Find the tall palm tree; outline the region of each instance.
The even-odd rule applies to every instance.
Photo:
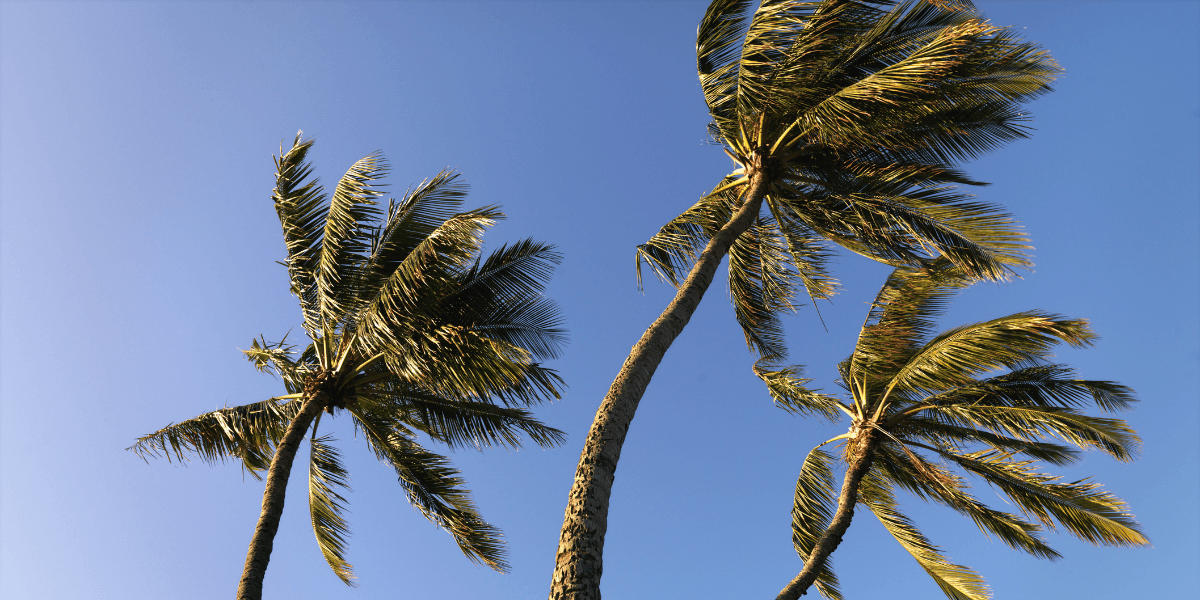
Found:
[[[712,190],[638,249],[639,280],[642,260],[679,291],[634,347],[599,408],[581,455],[562,528],[550,598],[598,599],[609,498],[624,438],[644,391],[667,349],[689,320],[725,255],[729,254],[729,283],[736,316],[751,350],[769,361],[779,361],[786,353],[777,314],[795,308],[798,298],[827,299],[837,287],[828,270],[829,242],[890,265],[915,264],[941,254],[972,277],[1001,280],[1027,264],[1025,240],[1013,220],[992,205],[974,201],[955,186],[978,185],[955,165],[1027,134],[1021,104],[1047,91],[1059,68],[1048,54],[1018,39],[1011,30],[990,25],[968,3],[835,0],[713,0],[698,28],[697,56],[700,81],[712,120],[709,131],[738,167]]]
[[[500,532],[481,518],[450,460],[419,445],[418,433],[451,447],[521,446],[523,433],[544,448],[562,443],[564,434],[535,420],[527,408],[558,396],[559,376],[536,361],[556,356],[564,339],[556,306],[540,294],[560,256],[549,246],[528,239],[480,257],[484,229],[503,216],[495,206],[458,213],[467,190],[456,174],[446,171],[412,189],[397,203],[389,201],[385,215],[377,206],[379,180],[388,169],[378,152],[361,159],[342,177],[329,201],[305,160],[312,143],[298,134],[290,150],[278,157],[274,203],[283,228],[292,293],[299,298],[308,345],[298,354],[284,341],[255,340],[245,354],[257,369],[280,376],[288,393],[261,402],[213,411],[140,438],[131,449],[144,457],[162,455],[182,461],[190,453],[210,462],[237,458],[252,475],[268,471],[261,514],[251,542],[237,598],[258,600],[282,510],[291,466],[304,434],[309,433],[309,506],[319,548],[338,577],[352,586],[352,569],[343,556],[349,528],[342,515],[348,476],[328,435],[317,437],[322,413],[348,416],[377,458],[394,469],[412,505],[428,519],[449,532],[467,557],[501,571],[507,570]]]
[[[851,356],[839,365],[840,384],[849,397],[847,402],[806,389],[795,371],[769,373],[770,391],[783,408],[837,418],[843,413],[850,417],[850,430],[816,446],[807,456],[797,482],[793,512],[793,541],[805,567],[778,595],[779,600],[795,600],[814,584],[826,598],[841,599],[830,558],[850,525],[856,503],[866,506],[952,600],[981,600],[991,596],[982,578],[971,569],[951,563],[899,509],[895,491],[902,488],[920,499],[940,503],[970,517],[985,534],[993,535],[1011,547],[1044,559],[1060,557],[1038,533],[1059,526],[1081,539],[1097,545],[1132,546],[1149,544],[1124,502],[1089,479],[1070,481],[1040,471],[1038,461],[1060,466],[1078,461],[1080,450],[1100,450],[1123,462],[1135,457],[1141,440],[1123,420],[1085,414],[1086,404],[1107,412],[1126,410],[1135,399],[1132,390],[1113,382],[1076,379],[1071,367],[1049,363],[1050,349],[1059,342],[1082,348],[1097,339],[1086,322],[1037,311],[1023,312],[934,334],[935,320],[956,291],[970,284],[963,271],[941,258],[923,268],[897,268],[878,294]],[[1023,515],[994,510],[968,493],[969,481],[949,467],[980,478],[1004,494]],[[840,491],[835,491],[834,464],[839,457],[846,466]],[[837,456],[821,448],[833,442],[842,442]]]

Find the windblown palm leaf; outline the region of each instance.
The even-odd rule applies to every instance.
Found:
[[[495,206],[461,212],[467,188],[453,172],[444,172],[408,191],[399,202],[389,201],[386,212],[379,210],[380,183],[388,167],[378,152],[359,161],[343,176],[328,200],[305,159],[313,142],[297,136],[290,150],[278,156],[275,206],[283,227],[291,289],[299,300],[309,345],[298,353],[293,345],[256,338],[244,353],[257,369],[280,376],[288,394],[254,404],[220,409],[142,437],[130,449],[144,457],[163,455],[181,460],[193,454],[210,463],[237,458],[254,477],[268,470],[264,511],[248,559],[238,598],[258,598],[292,460],[304,433],[310,433],[309,498],[311,518],[320,549],[337,576],[350,585],[354,573],[344,554],[350,528],[343,516],[349,477],[329,436],[316,437],[321,414],[347,415],[379,459],[393,468],[412,505],[436,525],[447,530],[468,558],[501,571],[507,570],[500,531],[483,520],[451,461],[418,445],[418,433],[451,448],[521,447],[526,436],[544,448],[563,443],[565,434],[538,421],[528,408],[559,397],[562,380],[538,361],[557,356],[564,341],[556,305],[540,293],[560,258],[551,246],[526,239],[481,257],[484,230],[503,216]]]
[[[805,567],[778,597],[795,600],[814,582],[827,598],[841,597],[824,582],[835,580],[828,558],[849,526],[854,502],[865,504],[951,599],[974,600],[990,597],[986,585],[972,570],[950,563],[898,508],[893,489],[900,488],[919,498],[940,503],[972,519],[982,532],[1041,559],[1060,557],[1041,537],[1041,531],[1059,526],[1081,539],[1097,545],[1136,546],[1149,544],[1124,502],[1091,480],[1064,482],[1060,477],[1039,472],[1039,460],[1057,466],[1077,461],[1079,450],[1101,450],[1123,462],[1135,458],[1141,441],[1123,420],[1084,414],[1089,403],[1105,412],[1128,409],[1135,400],[1132,390],[1113,382],[1078,379],[1069,367],[1048,362],[1056,342],[1088,347],[1096,338],[1086,321],[1031,311],[935,334],[934,324],[954,292],[970,284],[962,269],[942,257],[920,268],[902,267],[894,271],[875,300],[852,356],[841,364],[842,383],[850,402],[835,404],[852,417],[850,431],[814,448],[800,473],[793,512],[793,536]],[[989,507],[970,494],[967,476],[980,478],[1005,495],[1021,512],[1015,515]],[[840,439],[847,468],[835,509],[830,456],[820,447]],[[963,476],[951,471],[946,465],[958,466]],[[767,382],[773,397],[779,393]]]

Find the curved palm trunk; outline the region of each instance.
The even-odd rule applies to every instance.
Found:
[[[860,434],[867,436],[859,451],[848,466],[838,501],[838,505],[827,529],[817,541],[802,570],[779,594],[776,600],[795,600],[804,595],[816,579],[827,558],[836,550],[851,522],[861,481],[870,468],[876,443],[875,434],[870,431],[865,431]]]
[[[709,242],[671,303],[634,346],[598,410],[582,451],[564,519],[549,598],[553,600],[600,600],[599,584],[602,573],[602,554],[607,525],[608,505],[623,442],[638,405],[656,369],[671,344],[685,327],[715,275],[717,268],[735,240],[754,223],[767,190],[767,177],[760,172],[751,179],[744,204]]]
[[[298,414],[290,424],[277,448],[268,472],[260,517],[251,541],[237,594],[237,600],[261,600],[263,582],[283,508],[287,484],[294,459],[305,432],[326,404],[326,395],[319,393],[307,399]]]

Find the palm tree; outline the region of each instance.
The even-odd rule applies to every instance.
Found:
[[[282,510],[291,465],[304,435],[309,433],[309,508],[319,548],[338,577],[352,586],[353,571],[343,556],[349,528],[342,515],[348,476],[328,435],[317,437],[322,413],[346,414],[378,459],[393,468],[412,505],[435,524],[447,530],[467,557],[503,572],[507,569],[500,532],[481,518],[450,460],[419,445],[419,433],[450,447],[521,447],[522,433],[544,448],[562,443],[564,434],[537,421],[527,408],[558,396],[559,376],[535,361],[556,356],[564,339],[555,305],[540,294],[560,256],[550,246],[527,239],[479,258],[484,229],[503,216],[494,206],[458,213],[467,189],[455,173],[443,172],[409,191],[399,203],[390,200],[385,215],[377,207],[378,183],[388,168],[377,152],[352,165],[328,201],[305,159],[313,142],[297,135],[291,149],[278,157],[274,203],[283,228],[292,293],[299,298],[308,345],[298,354],[285,341],[256,340],[244,353],[257,369],[280,376],[288,393],[261,402],[213,411],[142,437],[131,449],[143,457],[163,455],[183,461],[191,453],[208,462],[238,459],[252,475],[267,470],[265,496],[238,590],[238,599],[258,599]]]
[[[1059,69],[1048,54],[1018,39],[1011,30],[990,25],[967,3],[865,1],[713,0],[698,28],[697,52],[700,81],[712,120],[709,132],[737,165],[714,189],[638,249],[639,282],[642,261],[678,289],[674,299],[633,348],[599,408],[581,454],[562,529],[550,598],[598,599],[608,504],[623,441],[642,395],[667,349],[689,320],[725,255],[729,254],[729,282],[735,313],[751,351],[772,362],[786,355],[777,314],[796,307],[798,297],[829,298],[837,286],[828,271],[829,243],[895,266],[944,256],[972,277],[1002,281],[1027,264],[1025,240],[1014,221],[994,206],[974,201],[955,186],[978,185],[955,166],[1027,133],[1020,104],[1046,92]]]
[[[1131,389],[1113,382],[1076,379],[1071,367],[1049,363],[1051,347],[1060,342],[1083,348],[1097,339],[1086,322],[1037,311],[1023,312],[934,334],[935,320],[956,291],[970,284],[963,270],[940,258],[923,268],[896,268],[876,298],[852,355],[839,365],[840,384],[849,397],[847,402],[806,389],[795,368],[767,374],[771,393],[783,408],[837,418],[843,413],[851,418],[850,430],[816,446],[806,457],[797,483],[793,511],[793,543],[805,566],[777,597],[795,600],[814,584],[826,598],[841,599],[829,557],[850,525],[856,503],[866,506],[952,600],[977,600],[991,597],[983,579],[971,569],[949,562],[899,509],[895,493],[898,488],[966,515],[984,532],[1014,548],[1048,560],[1060,557],[1039,535],[1043,528],[1061,527],[1081,539],[1096,545],[1133,546],[1149,544],[1124,502],[1089,479],[1070,481],[1039,471],[1039,461],[1058,466],[1077,462],[1080,450],[1100,450],[1123,462],[1135,457],[1141,440],[1123,420],[1084,414],[1088,403],[1107,413],[1128,409],[1135,398]],[[968,493],[968,481],[949,467],[980,478],[1004,494],[1024,515],[994,510]],[[840,492],[835,492],[834,455],[821,448],[835,441],[843,445],[837,457],[846,465]]]

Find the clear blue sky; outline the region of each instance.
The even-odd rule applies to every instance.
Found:
[[[316,138],[314,164],[326,183],[333,181],[356,159],[379,148],[391,160],[396,193],[449,165],[472,183],[471,205],[502,203],[510,218],[489,232],[490,245],[529,236],[557,244],[566,257],[548,292],[562,305],[572,337],[565,357],[554,364],[571,386],[563,401],[538,412],[571,436],[559,450],[455,454],[485,516],[506,531],[514,572],[503,576],[467,562],[446,536],[408,507],[394,478],[335,421],[352,474],[350,559],[363,587],[349,590],[324,565],[307,521],[303,477],[295,477],[266,580],[266,598],[544,598],[575,461],[594,411],[631,344],[668,301],[670,287],[650,281],[644,294],[635,288],[633,250],[731,168],[719,148],[705,144],[706,113],[694,71],[694,35],[704,2],[5,2],[0,3],[0,577],[0,597],[8,599],[207,598],[232,596],[259,508],[262,484],[243,477],[237,466],[146,464],[124,449],[138,436],[222,405],[257,401],[279,393],[280,383],[254,371],[237,350],[259,334],[277,340],[300,321],[284,275],[282,238],[270,201],[274,153],[300,129]],[[1200,595],[1198,524],[1198,175],[1200,136],[1200,4],[1193,2],[1041,2],[981,2],[994,23],[1019,26],[1067,69],[1053,94],[1032,104],[1036,134],[967,167],[972,176],[995,183],[979,196],[1003,204],[1024,222],[1036,245],[1036,270],[1017,283],[968,290],[944,322],[949,326],[1037,307],[1091,320],[1103,339],[1095,349],[1059,353],[1089,378],[1118,380],[1138,390],[1143,406],[1127,416],[1146,441],[1142,459],[1129,465],[1093,456],[1069,476],[1094,476],[1129,501],[1155,545],[1152,549],[1093,548],[1063,536],[1051,540],[1066,558],[1052,564],[1017,554],[951,512],[907,502],[913,516],[953,559],[985,574],[999,598],[1185,598]],[[771,405],[751,367],[721,283],[714,288],[656,375],[628,437],[613,497],[602,590],[608,598],[771,598],[801,567],[790,543],[790,496],[804,451],[845,428],[788,416]],[[822,309],[828,333],[809,307],[787,320],[793,356],[827,390],[887,269],[848,255],[837,263],[845,290]],[[847,598],[938,599],[937,588],[868,515],[860,515],[835,557]],[[978,494],[1005,507],[986,486]]]

